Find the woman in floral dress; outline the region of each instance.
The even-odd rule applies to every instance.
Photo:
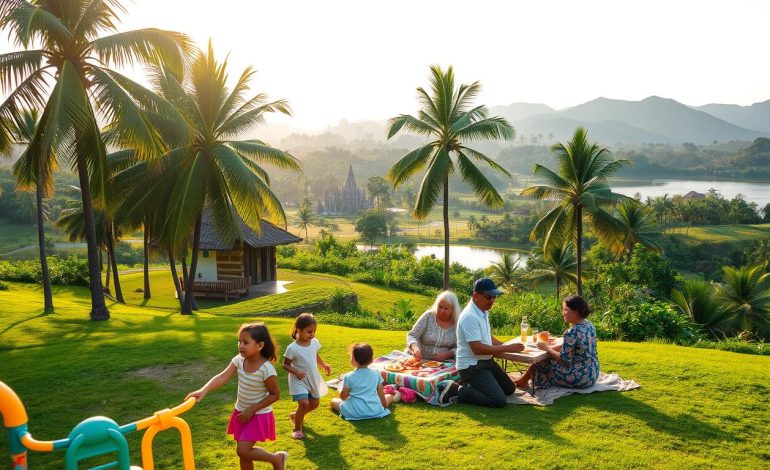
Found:
[[[590,312],[589,306],[581,296],[571,295],[564,299],[562,313],[564,320],[572,326],[565,332],[562,346],[552,345],[545,341],[538,342],[538,348],[548,352],[549,358],[537,364],[533,364],[521,378],[514,382],[520,387],[525,387],[531,378],[535,387],[550,387],[587,388],[594,385],[599,375],[599,363],[597,353],[597,340],[595,327],[586,318]]]

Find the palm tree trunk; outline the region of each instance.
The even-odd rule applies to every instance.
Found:
[[[82,200],[88,259],[89,277],[89,286],[91,297],[91,305],[90,318],[94,321],[110,319],[110,315],[105,303],[104,294],[102,287],[98,253],[99,248],[96,239],[96,233],[93,208],[93,203],[90,191],[90,185],[88,171],[86,166],[85,157],[81,156],[77,158],[77,164]]]
[[[103,288],[103,291],[109,294],[111,294],[110,288],[111,268],[111,260],[109,256],[108,255],[107,260],[106,273],[105,284]],[[100,260],[102,255],[102,250],[100,249],[99,254],[100,252]]]
[[[443,195],[444,199],[443,204],[443,214],[444,236],[444,246],[445,250],[444,265],[443,288],[445,290],[449,290],[449,271],[450,267],[449,248],[449,223],[448,200],[449,196],[448,187],[448,174],[444,176],[444,188]]]
[[[38,229],[39,254],[44,292],[44,312],[52,312],[54,309],[50,276],[47,261],[45,242],[45,236],[43,222],[43,216],[42,201],[43,197],[42,174],[42,166],[38,171],[36,186],[37,219]]]
[[[185,286],[187,286],[188,281],[189,277],[189,273],[187,264],[186,259],[186,251],[182,256],[181,262],[182,270],[182,280]]]
[[[556,288],[556,297],[557,301],[560,301],[560,281],[558,275],[555,280]]]
[[[582,207],[579,203],[575,208],[576,224],[576,245],[577,261],[576,270],[578,295],[582,296],[583,292],[582,285],[582,237],[583,233],[582,220]]]
[[[144,238],[144,299],[151,299],[151,295],[149,277],[149,253],[150,249],[149,247],[150,241],[147,221],[145,219]]]
[[[122,290],[120,284],[117,264],[115,254],[114,246],[113,227],[110,221],[110,229],[108,230],[107,239],[109,256],[111,261],[113,274],[113,283],[115,288],[115,292],[116,300],[121,303],[126,304],[122,295]]]
[[[169,263],[171,271],[173,282],[177,293],[177,297],[180,304],[180,312],[184,307],[184,300],[185,296],[183,291],[182,291],[178,275],[175,264],[175,260],[172,252],[169,252]]]
[[[190,270],[187,281],[187,286],[184,307],[181,314],[192,314],[193,304],[192,300],[194,296],[193,291],[196,274],[198,255],[198,250],[200,245],[201,225],[201,216],[199,213],[195,223],[193,239],[192,254],[191,259]]]

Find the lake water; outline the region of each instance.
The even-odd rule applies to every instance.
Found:
[[[675,195],[683,195],[691,191],[705,193],[712,188],[718,191],[720,195],[726,199],[732,199],[741,193],[747,201],[756,203],[760,209],[770,202],[770,183],[727,181],[672,180],[653,180],[648,182],[633,182],[627,185],[623,183],[610,183],[612,191],[629,196],[634,196],[637,192],[641,194],[643,202],[647,197],[657,197],[667,194],[671,197]]]
[[[520,252],[494,249],[454,245],[450,245],[450,262],[457,262],[471,269],[483,269],[502,259],[503,254],[507,253],[511,254],[514,258],[519,257],[521,267],[525,266],[528,255]],[[434,255],[439,259],[444,260],[444,245],[416,245],[415,257],[420,258],[426,256]]]

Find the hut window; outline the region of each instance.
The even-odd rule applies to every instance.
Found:
[[[204,258],[208,258],[209,256],[209,251],[207,250],[203,250],[203,256]]]

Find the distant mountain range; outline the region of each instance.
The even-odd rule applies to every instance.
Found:
[[[520,143],[548,144],[569,139],[577,126],[587,127],[591,140],[607,146],[622,145],[638,145],[644,143],[678,145],[687,142],[702,145],[740,141],[750,142],[760,137],[770,138],[770,100],[748,106],[725,104],[712,104],[696,107],[691,107],[671,99],[652,96],[639,101],[630,101],[598,98],[574,107],[558,110],[540,103],[515,103],[505,106],[490,106],[490,114],[504,116],[514,127]],[[320,131],[303,131],[284,126],[277,127],[269,126],[261,131],[274,143],[281,141],[291,147],[304,143],[317,146],[344,145],[343,139],[349,143],[382,142],[386,137],[386,123],[383,119],[352,122],[344,121]],[[407,144],[407,140],[399,143],[397,138],[392,144]]]
[[[591,138],[605,145],[624,144],[659,143],[678,144],[686,142],[705,144],[737,140],[742,141],[752,141],[759,137],[770,137],[770,101],[747,107],[732,105],[708,105],[697,108],[687,106],[674,100],[653,96],[639,101],[628,101],[599,98],[571,108],[535,113],[537,109],[551,109],[546,106],[527,103],[514,103],[508,106],[496,106],[491,108],[491,114],[505,116],[521,136],[539,136],[544,139],[561,140],[569,138],[577,125],[588,128]],[[753,127],[747,128],[749,122]]]

